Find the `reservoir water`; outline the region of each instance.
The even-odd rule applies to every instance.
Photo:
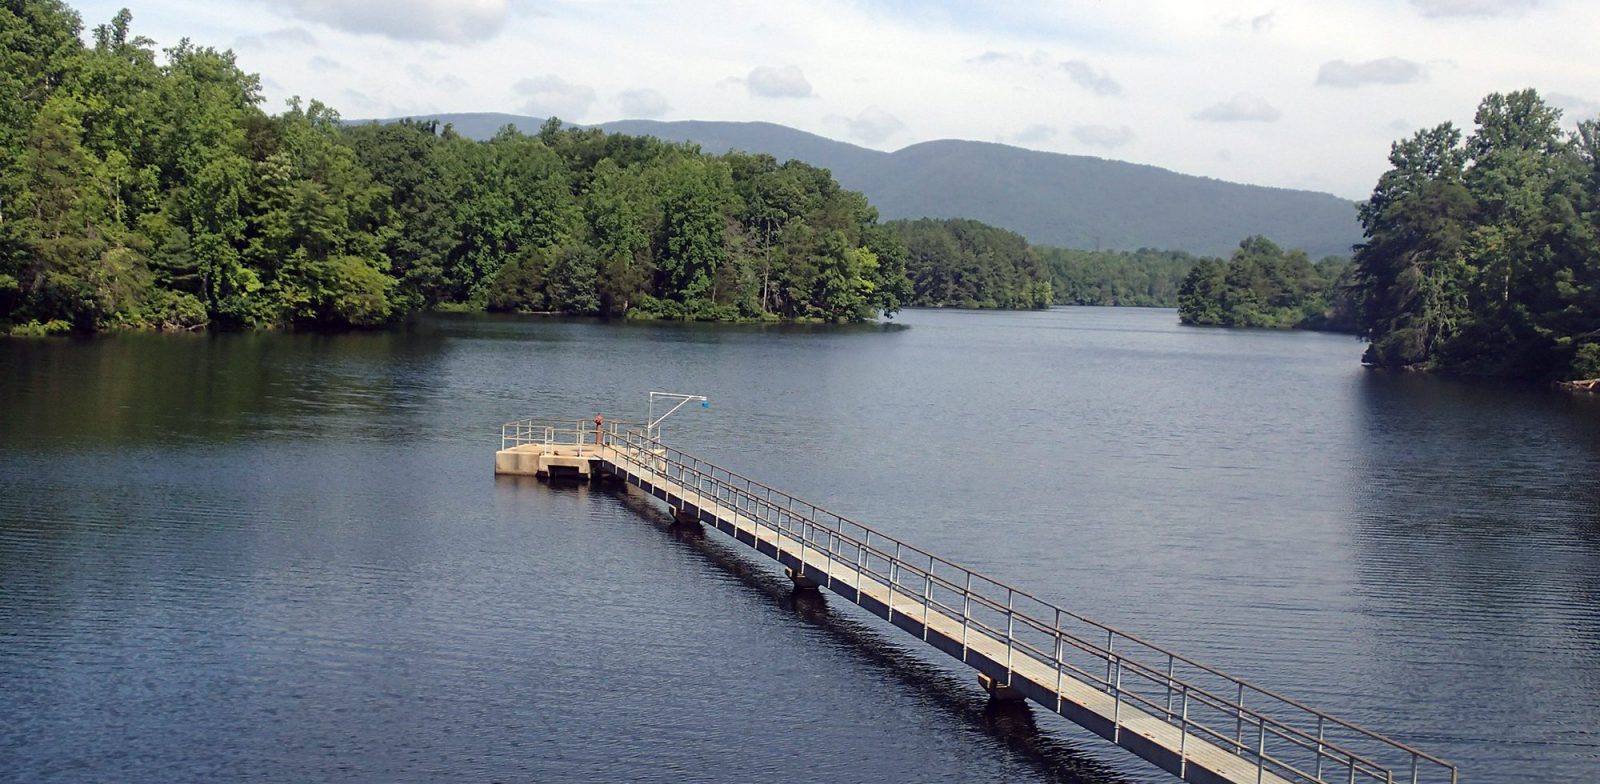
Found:
[[[664,433],[672,443],[1059,602],[1460,763],[1464,782],[1600,781],[1600,400],[1523,387],[1364,371],[1356,339],[1325,334],[1179,328],[1173,311],[1069,308],[1035,313],[905,312],[891,325],[836,328],[613,324],[528,318],[431,318],[406,331],[336,335],[116,336],[90,340],[0,340],[0,780],[21,782],[490,781],[1164,782],[1170,777],[1055,717],[990,713],[971,672],[843,601],[795,601],[782,575],[713,532],[698,540],[667,529],[668,515],[635,495],[492,476],[500,422],[524,416],[640,417],[649,389],[707,394],[712,406],[676,414]]]

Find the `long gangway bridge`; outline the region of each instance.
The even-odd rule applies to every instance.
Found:
[[[1186,781],[1204,784],[1351,784],[1362,783],[1457,784],[1460,772],[1452,763],[1202,663],[1137,636],[1090,619],[869,527],[662,443],[655,427],[619,423],[526,419],[504,424],[496,474],[618,479],[668,504],[679,521],[711,526],[782,565],[799,590],[827,589],[978,671],[979,680],[995,699],[1029,699]]]

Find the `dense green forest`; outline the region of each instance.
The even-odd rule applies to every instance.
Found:
[[[1347,260],[1331,256],[1314,265],[1303,251],[1284,249],[1264,237],[1256,236],[1245,239],[1227,262],[1209,258],[1198,261],[1183,280],[1178,293],[1179,320],[1184,324],[1276,328],[1292,328],[1355,332],[1357,303],[1352,265]]]
[[[1186,252],[1143,249],[1131,252],[1078,250],[1040,246],[1038,250],[1051,274],[1052,286],[1056,304],[1073,305],[1161,307],[1177,307],[1180,284],[1200,259]]]
[[[0,5],[0,325],[18,334],[128,327],[171,329],[384,324],[415,310],[444,307],[707,319],[770,318],[857,320],[893,312],[911,296],[905,248],[860,194],[842,189],[826,170],[758,155],[707,156],[691,145],[563,127],[554,119],[531,136],[508,127],[488,142],[474,142],[432,122],[346,127],[330,107],[296,100],[277,116],[260,111],[259,79],[238,69],[232,54],[183,42],[158,54],[151,40],[133,35],[127,10],[95,29],[86,46],[77,13],[53,0],[4,0]]]
[[[1538,379],[1600,378],[1600,120],[1584,120],[1570,135],[1560,129],[1560,114],[1532,90],[1486,96],[1476,111],[1474,132],[1466,137],[1448,122],[1393,144],[1389,159],[1391,165],[1359,212],[1366,238],[1355,254],[1361,333],[1371,341],[1364,360],[1373,365]]]
[[[1022,309],[1048,307],[1053,301],[1049,277],[1035,251],[1020,234],[968,219],[925,219],[910,221],[894,221],[885,225],[904,242],[908,252],[906,266],[913,288],[911,305]]]
[[[906,267],[913,287],[910,305],[1021,309],[1060,305],[1178,307],[1186,281],[1198,270],[1208,274],[1228,268],[1221,260],[1197,257],[1179,250],[1093,251],[1031,245],[1017,233],[969,219],[896,220],[885,224],[908,248]],[[1271,313],[1246,313],[1246,294],[1236,291],[1222,310],[1237,309],[1231,318],[1195,310],[1196,318],[1185,317],[1186,323],[1354,329],[1347,313],[1326,314],[1324,304],[1334,303],[1336,292],[1348,287],[1346,260],[1331,257],[1313,266],[1302,251],[1286,252],[1260,236],[1245,241],[1243,258],[1236,254],[1234,264],[1250,267],[1235,274],[1234,285],[1252,289],[1257,300],[1274,302]],[[1222,297],[1223,286],[1208,287],[1204,296]],[[1291,319],[1284,309],[1297,311]]]

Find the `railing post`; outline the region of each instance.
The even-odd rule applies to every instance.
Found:
[[[1014,589],[1008,587],[1006,607],[1007,615],[1007,647],[1006,651],[1007,687],[1011,686],[1013,681],[1014,618]]]
[[[804,526],[802,526],[799,538],[800,542],[799,567],[798,574],[804,577],[805,558],[807,539]],[[784,534],[783,530],[779,526],[776,537],[780,548]],[[755,518],[759,521],[759,515]]]
[[[1182,779],[1186,774],[1186,742],[1188,733],[1187,729],[1189,702],[1189,688],[1187,682],[1183,686],[1182,696],[1180,730],[1180,768],[1179,775]]]
[[[1166,720],[1170,723],[1172,716],[1171,705],[1173,698],[1173,691],[1174,657],[1170,652],[1168,655],[1168,665],[1166,675],[1166,695],[1165,708]]]
[[[856,544],[857,549],[855,569],[856,578],[857,602],[860,603],[860,595],[865,567],[867,547],[870,542],[870,529],[863,539]]]
[[[963,601],[962,614],[962,660],[964,664],[967,660],[969,624],[970,618],[970,604],[972,573],[964,569],[965,578],[962,596]]]
[[[1112,670],[1113,665],[1112,663],[1114,651],[1114,633],[1109,629],[1107,630],[1106,663],[1106,675],[1104,681],[1105,687],[1109,693],[1111,688]]]
[[[1244,705],[1244,686],[1243,682],[1238,682],[1238,689],[1235,707],[1236,717],[1236,734],[1235,738],[1236,754],[1242,753],[1242,728]]]
[[[1418,784],[1419,768],[1419,760],[1415,752],[1411,753],[1411,784]]]
[[[1114,698],[1114,704],[1113,719],[1114,733],[1113,742],[1120,743],[1120,695],[1121,665],[1120,658],[1115,658],[1115,672],[1114,687],[1112,691]]]
[[[928,622],[930,613],[933,577],[934,559],[930,553],[928,560],[928,569],[924,576],[923,607],[924,611],[922,621],[924,642],[929,638]]]
[[[1058,606],[1055,610],[1055,616],[1053,625],[1055,650],[1053,659],[1057,677],[1055,688],[1056,705],[1055,710],[1060,713],[1062,706],[1062,690],[1064,673],[1063,658],[1063,636],[1060,628],[1061,618],[1061,610]]]
[[[1348,773],[1347,784],[1354,784],[1356,773],[1355,769],[1356,765],[1356,761],[1353,754],[1347,754],[1348,760]]]
[[[1264,775],[1265,749],[1265,716],[1257,716],[1259,731],[1258,737],[1257,760],[1257,765],[1258,769],[1257,778],[1257,784],[1262,784]]]
[[[888,582],[886,599],[887,607],[887,620],[892,623],[894,612],[893,599],[897,582],[897,570],[901,552],[901,542],[895,541],[895,554],[891,559],[888,574]]]
[[[1323,743],[1325,738],[1324,729],[1324,717],[1319,714],[1317,718],[1317,739],[1315,773],[1315,777],[1318,781],[1322,780],[1323,772],[1324,756],[1325,752]]]

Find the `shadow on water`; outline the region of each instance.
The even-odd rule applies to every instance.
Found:
[[[623,486],[606,484],[606,492],[690,552],[735,578],[776,607],[788,612],[845,644],[845,648],[889,678],[925,697],[955,719],[985,733],[1018,758],[1035,768],[1044,780],[1074,784],[1115,784],[1129,780],[1069,743],[1040,728],[1030,704],[992,701],[976,686],[975,674],[969,679],[957,677],[883,637],[878,630],[829,606],[837,601],[848,610],[851,603],[829,597],[825,592],[796,591],[787,577],[750,559],[725,537],[698,524],[677,522],[669,511]]]
[[[334,432],[362,437],[350,424],[388,421],[402,426],[435,412],[444,398],[444,336],[434,329],[423,327],[404,330],[342,333],[224,333],[189,335],[130,333],[64,340],[0,340],[0,365],[13,375],[0,388],[0,438],[12,443],[48,449],[119,446],[162,446],[178,438],[186,442],[219,444],[242,438],[300,436]]]
[[[1600,749],[1600,699],[1588,678],[1600,667],[1600,468],[1600,400],[1537,388],[1376,372],[1363,379],[1358,412],[1362,450],[1352,467],[1354,568],[1373,647],[1404,647],[1408,657],[1372,657],[1372,688],[1411,705],[1449,708],[1449,721],[1410,716],[1421,732],[1412,735],[1468,769],[1505,767],[1509,758],[1527,758],[1555,780],[1573,780],[1581,771],[1551,769],[1554,759],[1538,747],[1567,746]]]
[[[445,336],[477,339],[560,342],[572,340],[588,340],[596,324],[631,338],[656,339],[679,342],[718,343],[748,335],[795,335],[842,336],[898,332],[910,329],[908,325],[893,320],[845,324],[778,322],[729,323],[663,320],[605,320],[600,318],[537,314],[454,313],[431,315],[417,327]]]

